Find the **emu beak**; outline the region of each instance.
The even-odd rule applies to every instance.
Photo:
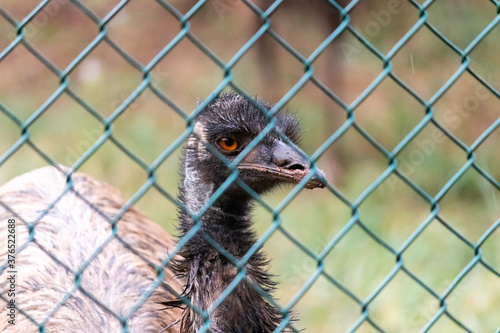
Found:
[[[252,171],[268,178],[297,184],[311,172],[309,159],[303,157],[304,153],[297,152],[296,149],[289,146],[281,141],[277,141],[271,152],[271,161],[253,161],[252,156],[248,156],[250,161],[245,160],[237,166],[238,170]],[[304,186],[306,189],[323,188],[326,186],[326,174],[318,168],[313,175]]]

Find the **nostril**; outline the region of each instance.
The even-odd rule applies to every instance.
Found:
[[[297,152],[292,148],[288,146],[284,143],[280,141],[278,141],[272,151],[272,163],[278,167],[288,170],[293,171],[306,171],[309,167],[309,161],[305,159]]]
[[[280,159],[275,159],[274,163],[278,166],[288,170],[305,170],[306,168],[306,166],[301,163],[297,161],[292,160],[288,158],[284,158]]]
[[[303,171],[307,168],[305,166],[299,163],[295,163],[285,166],[286,169],[291,170],[299,170]]]

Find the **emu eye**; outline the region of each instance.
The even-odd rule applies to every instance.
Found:
[[[237,141],[235,139],[228,137],[227,137],[219,140],[218,141],[219,146],[224,150],[229,152],[233,151],[237,149],[239,145]]]

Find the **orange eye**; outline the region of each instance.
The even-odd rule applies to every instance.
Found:
[[[239,147],[238,142],[232,138],[223,138],[219,140],[218,143],[221,148],[226,151],[233,151]]]

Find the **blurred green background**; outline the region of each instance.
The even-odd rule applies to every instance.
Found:
[[[470,168],[440,201],[439,220],[434,220],[403,254],[404,267],[440,296],[474,257],[474,250],[446,227],[450,226],[473,244],[500,218],[500,188]],[[62,71],[99,35],[99,27],[71,1],[52,0],[24,29],[25,41]],[[69,75],[69,88],[105,118],[112,114],[142,82],[142,74],[105,42],[101,43]],[[65,93],[29,127],[30,141],[58,163],[71,166],[103,134],[104,125]],[[147,164],[152,163],[186,128],[186,121],[148,89],[113,123],[113,137]],[[360,218],[365,226],[397,251],[428,216],[431,205],[393,174],[360,204]],[[221,83],[224,71],[190,41],[184,38],[152,71],[153,84],[188,115]],[[367,300],[395,266],[397,258],[356,224],[332,250],[324,262],[326,272],[360,299]],[[107,37],[139,63],[146,65],[182,30],[178,20],[154,0],[131,0],[106,24]],[[278,102],[304,73],[304,65],[268,35],[264,35],[233,67],[234,82],[248,94],[270,102]],[[430,99],[461,65],[461,57],[427,28],[423,26],[392,59],[392,72],[425,101]],[[388,77],[355,110],[356,123],[390,152],[425,117],[425,107]],[[383,70],[383,63],[349,32],[344,30],[313,63],[315,77],[337,94],[346,104],[351,104]],[[435,121],[468,146],[500,117],[500,100],[466,71],[434,105]],[[0,60],[0,105],[24,122],[57,90],[61,80],[22,44]],[[352,202],[387,169],[389,160],[352,127],[329,147],[318,162],[333,186]],[[467,153],[430,123],[398,155],[398,170],[433,197],[467,161]],[[318,255],[351,219],[351,209],[328,190],[303,191],[282,211],[282,223],[285,230]],[[235,0],[216,0],[208,2],[189,20],[191,33],[226,63],[260,28],[262,21],[246,4]],[[420,332],[439,310],[439,301],[401,270],[368,306],[369,319],[385,332]],[[271,15],[271,28],[298,52],[307,58],[340,23],[340,13],[326,1],[285,0]],[[448,312],[473,332],[494,332],[500,327],[500,278],[479,264],[470,272],[446,299]],[[384,55],[419,21],[419,10],[413,5],[424,1],[391,0],[387,1],[360,1],[350,10],[350,25]],[[361,315],[361,306],[321,275],[294,307],[299,319],[295,326],[310,332],[348,332]],[[439,0],[427,7],[428,22],[463,51],[497,15],[497,1]],[[309,81],[285,106],[302,121],[304,131],[302,148],[311,155],[346,121],[346,111]],[[318,264],[278,231],[263,245],[279,284],[277,296],[281,305],[289,303],[316,269]],[[127,200],[144,184],[148,174],[109,140],[79,170],[119,188]],[[494,28],[470,54],[470,67],[485,79],[496,91],[500,90],[500,27]],[[175,206],[153,188],[136,204],[153,220],[175,235]],[[0,165],[0,184],[20,174],[48,164],[26,144]],[[500,179],[500,131],[498,127],[475,151],[476,162],[498,183]],[[158,170],[158,183],[173,196],[177,195],[179,148]],[[0,157],[21,137],[21,130],[4,112],[0,112]],[[0,0],[0,8],[20,22],[40,3],[34,0]],[[496,230],[481,248],[484,261],[500,272],[500,232]],[[81,4],[103,19],[119,2],[112,0],[80,0]],[[16,29],[4,16],[0,16],[0,53],[7,49],[16,37]],[[272,223],[272,215],[259,205],[255,211],[256,229],[261,235]],[[461,332],[466,331],[444,315],[430,332]],[[292,188],[285,188],[263,198],[271,207],[277,207]],[[171,0],[181,14],[188,13],[195,1]],[[376,328],[365,321],[356,332],[377,332]],[[262,0],[253,3],[265,11],[273,2]]]

